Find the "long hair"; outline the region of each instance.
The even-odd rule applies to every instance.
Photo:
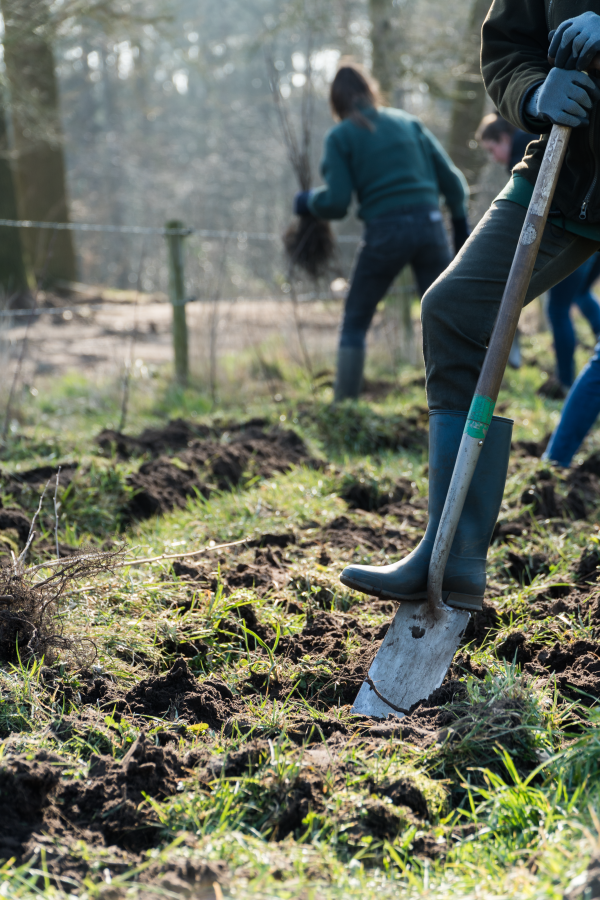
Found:
[[[504,134],[512,136],[516,130],[515,126],[503,118],[497,111],[484,117],[479,126],[475,135],[475,139],[479,144],[483,141],[488,141],[496,143],[500,142]]]
[[[363,112],[365,108],[378,108],[381,104],[381,96],[379,84],[364,67],[350,58],[343,58],[340,62],[338,69],[330,89],[330,104],[333,116],[339,120],[350,118],[359,126],[372,130],[372,124]]]

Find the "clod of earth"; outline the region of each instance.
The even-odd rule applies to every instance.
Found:
[[[124,695],[124,700],[127,708],[135,715],[166,718],[172,721],[183,720],[190,724],[204,723],[217,730],[228,721],[244,712],[244,704],[236,698],[228,686],[219,679],[211,679],[201,682],[196,679],[184,659],[180,657],[166,675],[149,678],[141,681]]]
[[[115,843],[129,850],[138,851],[154,845],[160,824],[151,806],[142,803],[145,794],[158,800],[176,793],[178,784],[189,772],[173,750],[156,746],[141,735],[121,761],[106,756],[93,756],[90,762],[88,778],[62,781],[61,775],[64,759],[41,750],[33,759],[23,756],[7,756],[0,762],[0,859],[30,855],[33,849],[34,836],[41,831],[58,837],[71,833],[86,833],[91,841],[99,841],[108,845]]]
[[[346,480],[339,495],[347,502],[350,509],[359,509],[371,512],[376,511],[386,515],[390,507],[397,506],[409,500],[414,495],[410,480],[404,478],[400,479],[392,486],[386,489],[381,487],[380,485],[362,477]]]
[[[267,431],[253,425],[238,433],[229,434],[227,443],[211,440],[193,440],[175,457],[161,456],[143,463],[139,470],[128,478],[128,483],[136,492],[125,508],[126,518],[142,519],[177,508],[184,508],[189,497],[197,496],[207,497],[215,490],[230,490],[240,485],[245,475],[267,477],[277,472],[285,472],[296,465],[319,466],[319,462],[310,455],[303,441],[294,431],[275,427]]]
[[[548,558],[545,554],[535,553],[525,556],[512,551],[507,552],[507,570],[511,577],[522,585],[530,585],[534,579],[541,574],[547,574],[550,569]]]
[[[261,595],[271,590],[277,590],[287,585],[291,577],[286,567],[286,563],[279,550],[263,549],[257,547],[253,564],[224,560],[219,565],[219,574],[215,570],[214,564],[206,561],[198,562],[179,560],[173,562],[173,571],[177,577],[191,580],[213,591],[217,590],[219,580],[231,591],[241,588],[251,588]],[[260,541],[248,542],[255,545]]]
[[[372,550],[384,549],[396,553],[407,548],[407,539],[400,530],[384,526],[376,528],[366,525],[358,525],[347,517],[342,515],[330,522],[320,533],[319,540],[341,549],[353,550],[359,547]],[[306,542],[305,546],[310,546],[311,542]]]

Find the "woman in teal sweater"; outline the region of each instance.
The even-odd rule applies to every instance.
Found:
[[[380,103],[378,86],[360,66],[350,62],[340,67],[331,86],[330,103],[334,117],[339,121],[327,135],[321,169],[326,186],[296,194],[294,209],[298,215],[310,213],[321,219],[341,219],[346,215],[354,193],[359,203],[358,215],[367,226],[346,302],[340,337],[335,395],[336,400],[359,397],[364,367],[366,335],[378,304],[403,268],[410,263],[421,296],[450,263],[451,257],[439,205],[440,194],[444,196],[452,216],[455,250],[459,250],[468,235],[467,212],[468,188],[464,178],[436,139],[417,118],[401,110],[383,108]]]

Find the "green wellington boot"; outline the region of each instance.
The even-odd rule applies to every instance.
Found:
[[[337,369],[335,387],[335,403],[347,399],[358,399],[362,383],[365,358],[365,348],[349,347],[339,347],[338,354]]]
[[[512,434],[512,420],[494,416],[467,496],[446,568],[443,583],[443,601],[451,607],[476,611],[481,609],[486,585],[486,556],[501,504],[507,474]],[[429,497],[429,521],[424,537],[416,549],[405,558],[391,565],[381,567],[352,565],[345,568],[339,580],[349,588],[374,596],[399,600],[421,600],[426,598],[429,562],[467,416],[467,412],[431,411],[430,416]]]

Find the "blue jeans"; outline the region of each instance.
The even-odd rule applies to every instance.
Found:
[[[451,254],[441,214],[438,208],[419,206],[400,210],[370,221],[366,226],[362,247],[352,276],[351,285],[346,301],[340,337],[340,347],[364,348],[366,336],[378,304],[386,294],[394,280],[408,263],[412,267],[421,297],[451,262]]]
[[[600,341],[598,341],[593,356],[581,372],[572,387],[565,402],[559,424],[552,436],[543,458],[567,468],[600,413]]]
[[[600,337],[600,305],[592,294],[590,288],[600,275],[600,256],[596,253],[578,269],[561,282],[551,289],[547,313],[552,327],[557,363],[557,376],[561,383],[567,387],[572,385],[575,377],[574,364],[574,356],[576,344],[576,337],[570,314],[571,305],[575,302],[589,323],[596,337]]]

